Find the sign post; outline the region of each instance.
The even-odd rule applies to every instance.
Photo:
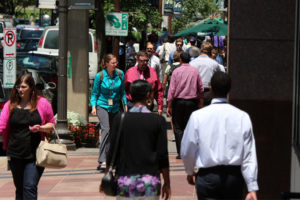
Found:
[[[14,28],[5,28],[4,31],[4,45],[3,58],[4,56],[3,65],[3,87],[6,88],[12,88],[16,80],[16,29]]]
[[[123,13],[113,12],[107,14],[105,24],[105,35],[114,36],[127,36],[128,34],[128,13]]]

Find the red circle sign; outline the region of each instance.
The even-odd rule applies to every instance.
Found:
[[[8,46],[12,46],[15,42],[16,41],[16,37],[13,31],[7,31],[4,37],[5,44]]]

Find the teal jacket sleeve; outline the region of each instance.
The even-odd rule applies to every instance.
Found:
[[[125,86],[124,74],[122,71],[121,84],[121,98],[125,105],[127,105],[127,101],[126,97]]]
[[[100,94],[100,77],[99,73],[97,73],[94,80],[94,83],[92,91],[90,100],[91,106],[95,106],[97,105],[97,101]]]

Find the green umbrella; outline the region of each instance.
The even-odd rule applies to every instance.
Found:
[[[225,36],[227,35],[227,31],[228,29],[227,24],[222,23],[222,21],[214,18],[215,19],[209,19],[200,24],[197,25],[188,29],[182,31],[174,35],[177,36],[203,36],[208,35]]]

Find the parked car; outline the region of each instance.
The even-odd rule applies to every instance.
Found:
[[[20,26],[18,24],[17,28],[18,34],[17,39],[17,52],[27,52],[37,50],[37,47],[41,36],[44,30],[44,28],[37,26],[28,26],[30,25]]]
[[[34,79],[38,89],[39,93],[47,98],[52,105],[54,113],[56,113],[57,107],[57,78],[58,58],[57,56],[41,55],[30,53],[23,53],[18,55],[16,59],[17,77],[21,74],[26,72],[31,73]],[[8,101],[11,92],[11,88],[4,88],[4,97],[0,98],[0,113],[5,103]],[[3,65],[4,64],[0,63],[0,79],[2,82],[3,74]]]
[[[37,50],[35,53],[41,53],[52,55],[58,55],[59,34],[58,33],[59,31],[58,26],[50,26],[45,28],[41,37],[39,43]],[[95,30],[91,29],[89,29],[89,76],[90,82],[94,79],[97,72],[98,65],[97,58],[97,47],[95,35]]]

